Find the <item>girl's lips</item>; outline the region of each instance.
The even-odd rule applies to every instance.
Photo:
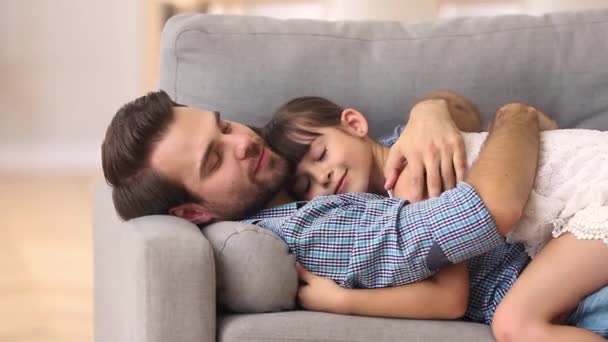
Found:
[[[348,170],[346,170],[343,175],[338,182],[335,190],[334,195],[338,193],[344,185],[345,183],[345,178],[348,172]]]

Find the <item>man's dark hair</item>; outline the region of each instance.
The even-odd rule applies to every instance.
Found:
[[[159,214],[168,214],[169,209],[180,204],[195,202],[199,203],[201,199],[187,190],[185,186],[161,174],[152,168],[149,161],[152,153],[157,144],[165,135],[174,119],[174,107],[183,107],[172,100],[163,90],[155,92],[151,92],[128,103],[118,110],[107,129],[105,138],[102,144],[102,166],[106,181],[113,187],[112,196],[115,208],[120,216],[126,220],[141,216]]]
[[[276,152],[287,160],[292,168],[299,163],[301,159],[309,149],[312,142],[319,134],[311,131],[310,128],[332,127],[339,126],[341,121],[341,116],[344,109],[330,100],[320,97],[307,96],[293,99],[281,106],[273,115],[271,121],[264,126],[262,130],[262,135],[266,141]]]

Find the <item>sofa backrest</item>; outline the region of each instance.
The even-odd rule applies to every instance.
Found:
[[[224,117],[254,125],[263,125],[278,106],[293,97],[311,95],[328,97],[343,106],[357,108],[370,118],[372,135],[384,134],[406,119],[407,110],[422,96],[433,90],[450,89],[462,94],[478,105],[486,123],[500,105],[514,101],[527,102],[549,113],[563,126],[608,130],[608,9],[582,12],[550,14],[538,17],[518,15],[512,16],[447,19],[413,25],[396,22],[337,22],[306,20],[281,20],[262,17],[183,15],[172,18],[163,30],[160,78],[160,87],[180,103],[222,112]]]

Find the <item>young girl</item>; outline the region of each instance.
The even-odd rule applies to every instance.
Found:
[[[507,238],[512,242],[523,242],[529,254],[535,256],[551,238],[551,234],[555,238],[531,264],[509,291],[496,310],[492,324],[497,339],[510,338],[514,332],[527,339],[541,340],[545,338],[571,340],[593,340],[598,337],[581,329],[553,326],[557,313],[564,315],[573,308],[571,304],[608,283],[608,199],[608,133],[588,130],[558,130],[543,133],[536,182],[522,219]],[[373,140],[367,135],[368,129],[367,122],[362,114],[353,109],[345,109],[323,98],[307,97],[292,100],[280,108],[265,129],[265,135],[270,145],[297,167],[290,190],[296,198],[307,200],[320,195],[330,195],[354,192],[368,192],[386,195],[383,169],[390,148]],[[381,294],[374,297],[374,290],[345,290],[350,291],[368,291],[360,310],[352,309],[357,300],[352,300],[349,310],[343,310],[342,303],[329,301],[316,307],[326,311],[415,318],[447,318],[433,316],[433,312],[405,312],[399,308],[400,302],[385,303],[372,309],[366,307],[371,301],[381,302]],[[469,282],[467,268],[455,265],[437,273],[433,279],[410,285],[399,286],[402,295],[433,293],[439,281],[448,288],[461,288]],[[465,142],[469,167],[478,155],[487,133],[463,133]],[[557,293],[531,301],[529,294],[551,292],[544,280],[570,281],[569,293]],[[344,289],[338,290],[335,284],[320,280],[300,269],[304,279],[317,281],[330,298],[345,294]],[[568,263],[559,261],[569,258],[579,258],[597,266],[595,272],[592,267],[563,270],[556,275],[552,272],[559,267],[567,267]],[[551,129],[551,120],[545,117],[545,129]],[[474,261],[468,267],[471,272],[477,272]],[[420,293],[420,286],[428,286],[430,291]],[[484,284],[471,284],[472,290]],[[608,326],[603,326],[604,332],[608,335]],[[467,316],[471,319],[481,321],[472,315]],[[607,290],[602,290],[601,295],[606,296]]]

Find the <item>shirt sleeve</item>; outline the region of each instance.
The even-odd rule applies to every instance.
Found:
[[[395,127],[393,131],[390,135],[381,137],[379,140],[380,143],[385,146],[390,148],[397,141],[405,127],[406,126],[402,124]]]
[[[499,235],[489,212],[474,189],[466,183],[460,183],[457,188],[447,191],[437,198],[412,204],[405,201],[368,194],[350,194],[320,197],[310,202],[289,219],[282,227],[282,235],[299,261],[311,271],[319,275],[331,278],[343,287],[356,288],[371,288],[401,285],[426,279],[434,273],[436,268],[448,263],[456,263],[486,252],[501,244],[504,239]]]
[[[504,239],[500,234],[488,210],[474,188],[467,183],[462,182],[453,190],[444,192],[439,198],[421,202],[423,215],[427,220],[423,223],[432,235],[433,245],[431,252],[435,251],[439,258],[443,257],[450,263],[457,263],[490,251],[503,243]],[[446,264],[434,259],[432,253],[426,257],[427,266],[431,269],[436,269]]]

